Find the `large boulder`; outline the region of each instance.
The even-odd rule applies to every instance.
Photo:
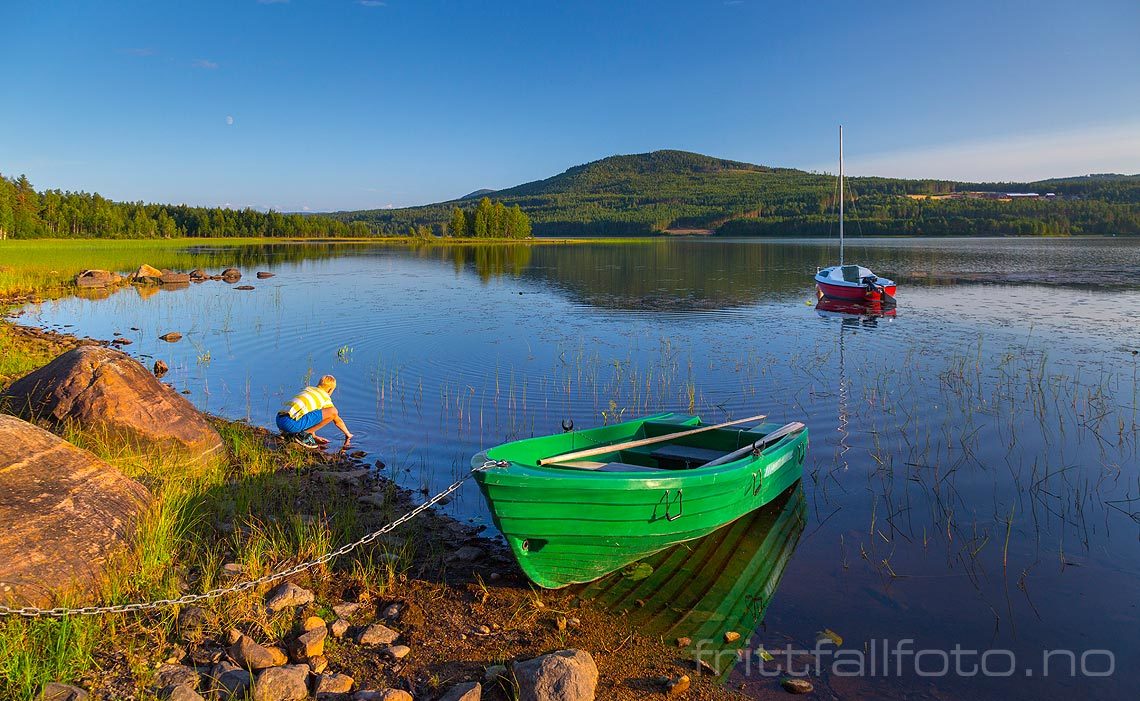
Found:
[[[162,271],[147,264],[143,264],[133,273],[128,277],[131,281],[143,283],[158,283],[163,275]]]
[[[123,280],[118,274],[105,270],[92,269],[83,271],[76,276],[75,283],[79,288],[101,288],[118,284]]]
[[[598,677],[598,670],[592,656],[584,650],[567,649],[555,652],[514,664],[513,671],[516,683],[518,701],[594,701]]]
[[[67,594],[95,595],[105,565],[110,557],[130,543],[139,519],[152,498],[146,488],[91,454],[38,427],[11,416],[0,414],[0,601],[28,605],[44,606]]]
[[[221,455],[224,445],[220,436],[186,398],[160,382],[139,363],[122,352],[99,346],[83,346],[66,352],[47,365],[14,382],[0,398],[8,411],[33,421],[46,421],[56,426],[73,422],[82,429],[113,436],[141,449],[156,448],[165,451],[173,450],[197,460],[207,461]]]

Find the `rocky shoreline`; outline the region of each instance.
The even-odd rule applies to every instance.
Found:
[[[150,611],[117,619],[116,628],[95,652],[92,668],[74,678],[41,687],[40,699],[96,698],[251,699],[278,701],[307,698],[412,700],[539,699],[741,698],[710,675],[699,674],[671,642],[639,635],[614,614],[585,605],[572,590],[546,591],[532,588],[501,542],[431,509],[362,550],[289,578],[205,604]],[[225,499],[225,485],[208,499],[222,506],[194,527],[215,554],[213,571],[197,562],[178,573],[181,593],[200,592],[209,585],[235,584],[296,563],[297,553],[281,562],[242,563],[232,543],[260,535],[248,529],[332,524],[335,514],[352,516],[351,533],[327,528],[341,539],[326,544],[331,548],[376,529],[423,500],[383,476],[384,464],[361,453],[315,455],[294,450],[263,429],[211,417],[209,430],[224,433],[229,444],[222,461],[231,481],[254,480],[247,488],[271,492],[286,484],[272,511],[244,517]],[[119,354],[108,341],[79,339],[2,322],[10,336],[38,358],[79,346],[93,346],[79,355]],[[271,471],[249,478],[249,451],[261,451],[256,460],[273,462]],[[254,446],[242,454],[233,448],[234,436]],[[143,368],[152,383],[185,400]],[[163,393],[151,386],[144,394]]]

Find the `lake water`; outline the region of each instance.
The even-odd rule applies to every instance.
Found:
[[[101,300],[74,298],[33,306],[22,322],[108,339],[117,331],[133,341],[129,354],[170,364],[169,380],[205,410],[271,427],[277,407],[308,380],[330,372],[340,380],[335,398],[360,448],[386,463],[385,472],[407,486],[433,493],[467,470],[471,454],[510,439],[559,431],[564,418],[586,427],[661,410],[694,411],[710,422],[766,412],[772,421],[805,420],[812,433],[799,507],[776,505],[783,534],[772,552],[786,552],[771,595],[751,646],[812,648],[825,628],[844,638],[842,649],[864,657],[865,675],[854,677],[853,659],[814,678],[820,694],[917,698],[1134,698],[1140,677],[1140,464],[1137,447],[1140,328],[1140,240],[1032,241],[1028,240],[854,241],[847,257],[900,282],[896,317],[845,315],[817,309],[811,274],[834,261],[834,244],[814,242],[686,240],[617,244],[483,246],[285,245],[275,248],[198,250],[213,267],[240,260],[250,292],[215,281],[146,295],[129,287]],[[463,520],[491,524],[478,490],[471,484],[444,509]],[[754,696],[774,689],[775,682],[741,663],[729,680]],[[883,667],[883,644],[923,653]],[[170,330],[185,334],[175,345],[156,340]],[[268,280],[253,280],[256,269],[277,273]]]

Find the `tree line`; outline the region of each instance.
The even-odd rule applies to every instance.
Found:
[[[533,232],[529,217],[524,213],[518,204],[508,208],[502,201],[497,200],[493,202],[487,197],[482,197],[473,209],[465,210],[458,206],[453,207],[445,229],[447,236],[462,238],[501,238],[518,239],[530,237]]]
[[[193,237],[364,237],[376,235],[379,230],[363,221],[345,221],[319,215],[285,214],[273,211],[261,212],[248,208],[240,210],[131,202],[116,202],[93,193],[52,190],[37,192],[24,175],[12,179],[0,175],[0,238],[105,238],[128,239]]]

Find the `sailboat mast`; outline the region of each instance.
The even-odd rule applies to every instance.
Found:
[[[839,241],[840,245],[839,252],[839,260],[841,267],[844,263],[844,208],[843,185],[843,128],[841,124],[839,127]]]

